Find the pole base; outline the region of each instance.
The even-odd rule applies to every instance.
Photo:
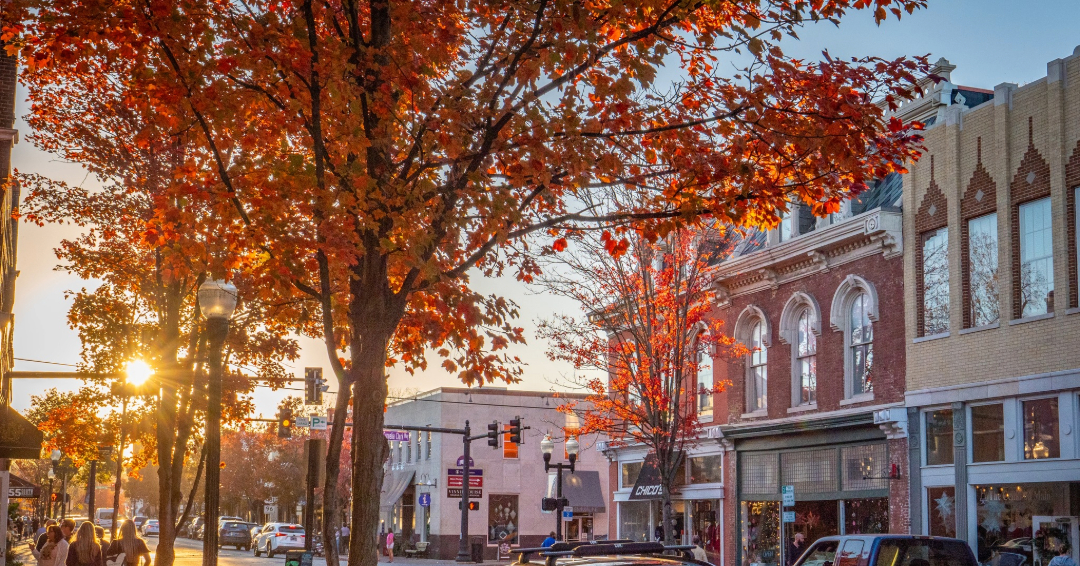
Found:
[[[467,553],[464,554],[460,553],[455,557],[455,562],[460,563],[472,563],[473,561],[471,555]]]

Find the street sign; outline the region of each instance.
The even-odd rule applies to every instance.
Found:
[[[422,507],[430,507],[431,503],[431,493],[420,493],[418,497],[418,505]]]
[[[448,468],[448,476],[461,476],[465,473],[463,468]],[[469,473],[470,477],[473,476],[483,476],[483,469],[474,468],[470,468]]]
[[[447,497],[452,498],[460,498],[462,495],[462,487],[453,488],[449,487],[447,489]],[[482,498],[482,494],[483,492],[481,488],[469,488],[469,497],[476,499]]]
[[[299,417],[295,419],[297,427],[311,427],[311,419],[308,417]]]
[[[463,485],[463,480],[464,468],[448,468],[447,473],[447,487],[452,487],[461,488]],[[483,487],[483,469],[469,469],[469,484],[470,488],[479,488]]]
[[[795,493],[793,485],[783,485],[782,488],[782,505],[785,507],[795,506]]]
[[[573,507],[564,507],[562,514],[562,520],[567,521],[573,520],[574,514]]]
[[[389,441],[410,442],[410,432],[406,431],[392,430],[386,430],[384,429],[383,433],[385,438]]]
[[[456,461],[456,465],[459,466],[463,466],[464,464],[464,456],[459,456]],[[469,464],[470,468],[474,466],[475,466],[474,460],[470,457],[469,462]]]
[[[327,419],[325,416],[311,415],[311,430],[327,430]]]
[[[796,513],[793,511],[783,511],[783,523],[794,523],[796,519]]]

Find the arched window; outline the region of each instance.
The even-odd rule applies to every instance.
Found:
[[[697,413],[699,422],[705,423],[713,421],[713,400],[714,378],[712,359],[710,353],[711,347],[710,336],[707,332],[703,331],[698,334],[697,341],[697,381],[696,385],[697,395]]]
[[[763,320],[758,319],[752,326],[750,332],[750,343],[746,345],[750,348],[749,361],[749,369],[747,382],[749,403],[747,408],[749,412],[762,411],[767,409],[767,356],[766,333]]]
[[[814,315],[809,307],[805,307],[800,314],[797,323],[797,340],[795,353],[796,359],[795,367],[798,375],[799,405],[811,405],[816,404],[816,352],[817,348],[816,337],[813,327],[813,319]]]
[[[865,292],[859,292],[852,300],[850,310],[850,356],[852,372],[852,394],[873,393],[873,335],[872,322],[870,317],[871,309],[870,296]]]

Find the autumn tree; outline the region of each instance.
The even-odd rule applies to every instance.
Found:
[[[88,148],[73,159],[97,160],[96,133],[129,108],[144,108],[145,127],[116,131],[126,148],[160,147],[172,164],[153,203],[170,203],[153,228],[138,234],[152,245],[172,250],[192,226],[244,260],[210,263],[215,274],[252,277],[244,293],[303,301],[294,323],[322,337],[340,385],[327,462],[327,486],[336,484],[349,389],[364,393],[352,395],[352,536],[349,564],[373,564],[378,511],[385,443],[381,441],[388,364],[423,369],[432,353],[467,384],[516,379],[521,369],[505,347],[523,339],[512,303],[473,291],[469,277],[510,272],[527,281],[538,273],[525,238],[533,233],[560,232],[603,221],[634,222],[644,235],[663,235],[701,213],[725,223],[753,225],[774,221],[783,203],[799,198],[823,213],[917,154],[918,135],[884,113],[916,92],[915,75],[926,70],[926,60],[832,59],[812,63],[786,57],[778,42],[808,22],[837,21],[847,10],[870,8],[878,21],[921,7],[925,0],[794,0],[754,1],[644,0],[602,4],[544,0],[482,1],[147,0],[137,4],[72,0],[59,7],[46,0],[15,0],[5,14],[4,40],[22,53],[33,106],[31,121],[43,138]],[[639,192],[634,208],[602,215],[581,203],[601,185],[622,184]],[[332,566],[338,490],[325,489],[324,541]],[[95,101],[84,119],[70,119],[68,103]],[[725,73],[736,51],[749,61],[742,71]],[[178,344],[178,333],[172,330],[160,342]],[[170,564],[172,554],[159,550],[160,564]],[[185,216],[190,209],[214,214]]]

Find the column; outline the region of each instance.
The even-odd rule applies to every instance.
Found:
[[[967,541],[970,545],[974,542],[969,540],[968,523],[968,482],[966,465],[967,461],[966,423],[965,404],[961,402],[954,402],[952,406],[953,416],[955,501],[954,505],[956,520],[956,538]]]

